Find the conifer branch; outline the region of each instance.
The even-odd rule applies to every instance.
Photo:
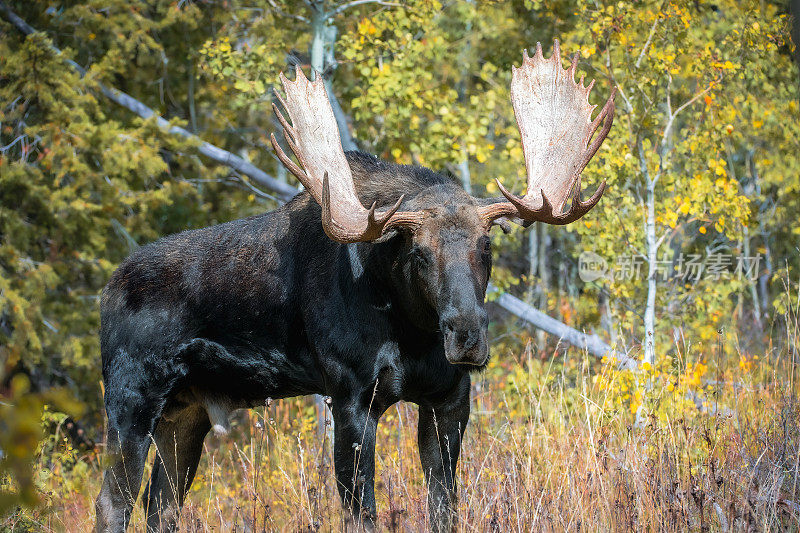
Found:
[[[155,113],[153,109],[123,91],[96,82],[95,84],[105,96],[119,105],[146,119],[154,117],[159,127],[169,132],[197,142],[199,152],[214,161],[225,165],[247,176],[260,185],[274,191],[282,200],[287,201],[297,194],[298,190],[285,183],[281,182],[242,158],[228,151],[206,142],[182,127],[170,124],[167,120]],[[20,31],[27,36],[37,31],[28,24],[9,8],[4,1],[0,0],[0,12]],[[87,70],[70,59],[63,58],[65,62],[78,72],[81,76],[85,76]],[[61,50],[51,44],[50,49],[57,55],[62,56]]]

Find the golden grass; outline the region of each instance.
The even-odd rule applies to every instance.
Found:
[[[571,352],[572,360],[531,358],[521,361],[496,358],[486,373],[475,380],[472,413],[459,466],[459,531],[735,531],[800,529],[800,409],[790,364],[742,357],[725,369],[708,362],[690,364],[665,358],[659,369],[639,374],[621,372]],[[330,441],[319,428],[309,399],[292,399],[238,414],[231,439],[219,443],[209,436],[204,457],[182,516],[182,531],[335,531],[341,528],[341,512],[333,474]],[[377,459],[376,492],[381,529],[392,531],[426,531],[425,486],[416,450],[416,408],[402,402],[389,410],[380,424]],[[93,501],[100,484],[99,460],[92,454],[82,454],[62,447],[42,459],[41,485],[47,505],[39,511],[16,513],[3,526],[12,530],[89,531],[94,523]],[[138,505],[131,530],[143,531],[143,512]]]

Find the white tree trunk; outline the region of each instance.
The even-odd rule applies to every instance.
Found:
[[[458,167],[462,183],[464,189],[468,194],[472,194],[471,175],[469,166],[468,155],[466,148],[462,146],[461,153],[462,151],[462,158],[458,165]]]
[[[310,55],[312,70],[312,76],[316,76],[317,72],[324,76],[327,69],[336,65],[333,49],[337,36],[337,29],[331,22],[330,16],[326,9],[325,0],[315,2],[316,9],[312,18],[312,41],[310,47]],[[349,126],[340,104],[334,93],[330,79],[324,79],[325,86],[334,114],[340,134],[342,144],[345,151],[357,150],[358,148],[350,133]]]
[[[644,361],[654,366],[655,360],[655,351],[654,347],[655,335],[655,310],[657,287],[657,257],[658,245],[655,226],[655,181],[646,176],[647,191],[646,196],[646,239],[648,267],[647,300],[644,318],[645,335],[644,340]],[[639,157],[644,157],[642,153]]]
[[[314,1],[313,9],[314,13],[312,19],[312,41],[310,47],[310,57],[312,70],[311,79],[315,81],[317,74],[323,76],[325,69],[325,50],[328,38],[330,34],[325,6],[325,0]],[[314,394],[314,402],[317,418],[317,440],[323,443],[325,438],[333,439],[333,420],[328,424],[328,416],[326,403],[324,397],[319,394]],[[324,81],[329,99],[333,99],[330,95],[334,94],[328,82]],[[341,124],[337,124],[339,128],[340,134],[348,131],[346,127],[343,129]],[[335,27],[332,35],[335,40]]]
[[[312,41],[310,47],[310,52],[311,66],[313,70],[312,75],[312,80],[316,77],[316,73],[324,73],[324,54],[327,23],[325,19],[326,15],[325,10],[324,1],[314,2],[317,6],[312,20]]]
[[[538,223],[530,231],[536,231],[538,234],[538,242],[539,248],[538,255],[538,272],[539,278],[538,283],[539,309],[547,311],[548,298],[548,294],[550,287],[550,275],[548,261],[551,239],[547,225]],[[540,349],[544,349],[546,341],[544,332],[541,328],[537,333],[537,345]]]
[[[539,250],[538,227],[528,228],[528,286],[526,298],[526,302],[532,305],[534,302],[534,297],[537,291],[536,290],[537,281],[536,280],[539,263]]]

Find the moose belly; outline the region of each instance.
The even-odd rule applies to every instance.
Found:
[[[317,392],[320,388],[321,379],[311,363],[311,358],[297,353],[290,357],[282,351],[273,347],[225,345],[207,339],[197,338],[181,346],[182,358],[188,369],[187,381],[197,390],[203,391],[205,396],[212,398],[224,398],[226,402],[239,407],[259,405],[268,398],[277,399]],[[221,403],[215,400],[212,405]]]

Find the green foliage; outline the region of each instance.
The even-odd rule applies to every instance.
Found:
[[[153,107],[166,110],[151,73],[162,69],[160,88],[172,103],[177,93],[185,94],[190,83],[192,45],[199,47],[198,35],[207,36],[197,8],[176,9],[175,3],[160,2],[144,12],[137,2],[115,1],[48,8],[48,2],[26,2],[11,6],[33,26],[46,31],[23,38],[12,26],[0,20],[0,210],[0,395],[13,408],[3,435],[17,440],[31,454],[39,434],[31,428],[38,427],[44,392],[57,385],[90,406],[87,423],[101,427],[98,294],[117,264],[135,247],[166,234],[230,219],[248,210],[234,207],[248,197],[215,183],[226,175],[226,169],[207,168],[193,153],[191,143],[161,131],[152,120],[144,121],[110,103],[95,87],[96,80],[123,88]],[[27,456],[11,453],[3,441],[4,463],[18,479],[20,503],[32,504],[30,477],[20,476],[19,464],[31,468]],[[20,373],[31,375],[32,393],[24,395],[8,381]],[[64,62],[65,57],[92,66],[84,79]],[[202,102],[212,94],[195,88],[195,98]],[[64,58],[51,50],[53,44],[64,50]],[[180,67],[165,71],[172,57]],[[53,42],[48,35],[60,35],[62,40]],[[215,16],[211,9],[202,16]]]
[[[44,437],[43,426],[48,426],[51,420],[66,418],[65,411],[75,416],[83,415],[83,406],[72,399],[72,394],[64,389],[51,389],[44,393],[34,395],[30,390],[30,383],[27,377],[21,374],[16,376],[10,381],[8,391],[0,405],[0,449],[3,453],[0,457],[0,517],[4,517],[9,511],[19,506],[32,507],[40,502],[39,480],[35,477],[43,472],[31,469],[50,437]],[[49,411],[48,404],[56,407],[60,412]]]

